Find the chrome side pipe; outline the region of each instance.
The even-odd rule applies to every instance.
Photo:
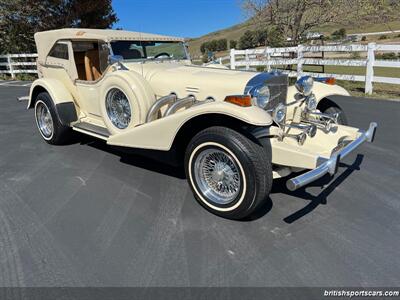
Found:
[[[196,102],[196,100],[194,96],[190,96],[180,99],[168,108],[164,115],[164,117],[166,117],[170,115],[175,113],[177,111],[182,108],[187,108],[195,104]]]
[[[365,142],[373,142],[376,133],[377,123],[373,122],[369,124],[369,128],[366,132],[361,131],[362,133],[359,137],[337,152],[333,153],[331,157],[319,165],[314,169],[296,177],[288,180],[286,184],[288,189],[291,191],[294,191],[322,177],[326,174],[334,175],[336,173],[341,159],[345,157],[356,149]]]
[[[151,107],[146,117],[146,123],[153,121],[157,119],[157,115],[161,108],[165,105],[170,105],[177,100],[177,96],[175,94],[171,94],[166,96],[165,96],[158,99]]]

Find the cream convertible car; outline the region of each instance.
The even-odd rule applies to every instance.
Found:
[[[196,199],[206,209],[220,216],[235,219],[243,218],[254,212],[268,197],[273,179],[287,176],[293,172],[308,170],[296,177],[288,179],[287,186],[290,190],[295,190],[327,174],[335,175],[340,160],[366,141],[372,142],[377,124],[372,123],[366,132],[347,125],[346,118],[339,106],[329,98],[333,95],[349,95],[342,87],[314,81],[311,77],[301,77],[294,86],[288,86],[288,77],[278,72],[264,73],[230,70],[218,65],[203,67],[191,64],[184,40],[180,38],[125,31],[80,29],[63,29],[35,34],[38,53],[38,66],[39,78],[31,87],[28,108],[34,108],[37,127],[44,140],[51,144],[61,144],[67,141],[73,130],[102,139],[108,144],[126,149],[146,149],[153,153],[165,152],[184,164],[187,178]]]

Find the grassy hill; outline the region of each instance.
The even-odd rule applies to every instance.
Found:
[[[243,23],[224,29],[214,32],[208,34],[201,37],[189,40],[189,45],[191,54],[195,57],[197,57],[201,54],[200,49],[201,44],[207,41],[215,39],[220,39],[225,38],[229,41],[230,40],[238,40],[243,35],[245,31],[257,29],[257,25],[250,21],[248,21]],[[397,21],[390,22],[387,24],[380,23],[378,24],[372,24],[369,22],[362,22],[359,24],[354,25],[336,24],[332,24],[313,29],[312,31],[316,31],[324,33],[326,36],[332,33],[336,30],[341,28],[345,28],[348,34],[354,33],[373,32],[378,32],[394,30],[400,30],[400,14]]]

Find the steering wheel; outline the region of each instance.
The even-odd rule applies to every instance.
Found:
[[[155,58],[158,58],[162,56],[165,56],[169,58],[171,57],[170,54],[166,53],[167,52],[163,52],[161,53],[160,53],[156,55],[155,54]]]

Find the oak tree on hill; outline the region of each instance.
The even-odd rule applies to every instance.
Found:
[[[299,43],[300,39],[311,29],[332,23],[349,23],[349,24],[361,21],[382,22],[387,22],[397,16],[390,13],[391,11],[396,12],[400,7],[398,0],[300,0],[243,0],[243,9],[248,12],[253,21],[261,27],[268,26],[274,26],[283,34],[285,39],[288,38],[295,44]]]

